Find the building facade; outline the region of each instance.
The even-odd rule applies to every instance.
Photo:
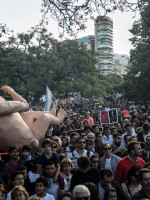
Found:
[[[97,66],[101,71],[104,75],[111,74],[109,73],[114,73],[114,63],[113,46],[113,20],[109,17],[100,17],[99,15],[95,21],[95,50],[98,54],[97,56],[98,62]]]
[[[95,37],[92,35],[88,35],[90,36],[87,36],[77,39],[77,42],[80,43],[84,44],[88,50],[92,50],[95,51]]]

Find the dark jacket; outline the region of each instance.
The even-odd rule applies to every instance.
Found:
[[[91,182],[95,184],[97,184],[99,181],[99,177],[98,170],[94,168],[89,168],[87,172],[85,173],[84,173],[79,169],[73,173],[72,180],[71,178],[70,190],[73,191],[74,187],[79,184],[81,184],[81,185],[87,182]]]

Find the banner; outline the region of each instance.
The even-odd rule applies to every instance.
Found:
[[[100,111],[100,123],[103,124],[111,124],[118,123],[118,113],[117,108],[113,108],[113,109],[104,110]]]
[[[49,111],[52,104],[52,101],[53,95],[49,87],[46,85],[46,98],[45,111]]]

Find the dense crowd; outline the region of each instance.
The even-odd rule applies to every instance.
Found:
[[[13,144],[9,147],[8,152],[9,158],[5,155],[1,156],[0,185],[0,200],[42,200],[72,200],[125,200],[132,199],[136,200],[145,199],[150,199],[150,103],[137,102],[139,103],[130,102],[114,97],[93,98],[87,99],[76,95],[67,99],[63,105],[60,99],[58,107],[63,107],[68,114],[64,121],[60,126],[56,126],[50,125],[45,135],[45,137],[39,148],[34,148],[27,144],[20,149],[17,145]],[[116,123],[100,124],[101,119],[100,110],[108,111],[113,108],[117,108],[117,119]],[[38,106],[33,108],[38,110]]]

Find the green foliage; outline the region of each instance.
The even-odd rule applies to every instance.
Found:
[[[133,38],[130,39],[134,48],[131,52],[131,61],[133,64],[131,67],[131,69],[125,78],[125,82],[123,86],[124,92],[126,97],[131,100],[149,100],[150,98],[150,92],[149,94],[150,86],[150,2],[149,2],[143,0],[141,4],[140,3],[141,14],[141,18],[139,21],[135,22],[131,30],[129,31],[133,34]]]

